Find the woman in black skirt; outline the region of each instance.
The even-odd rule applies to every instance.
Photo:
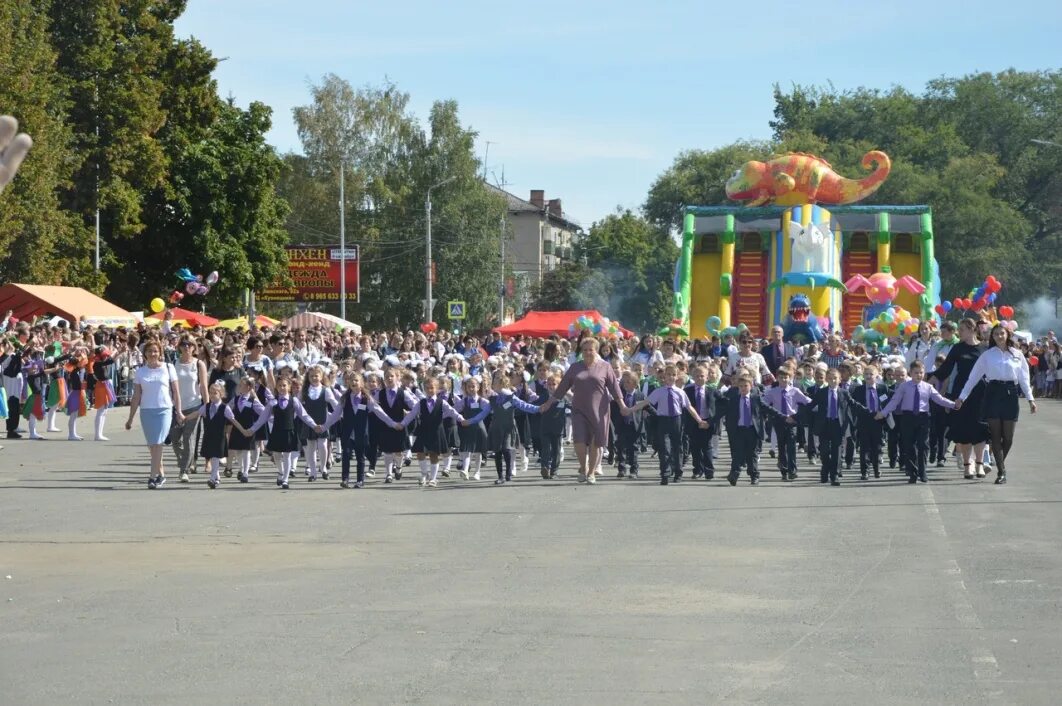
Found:
[[[986,477],[982,460],[984,448],[989,438],[988,426],[981,417],[981,408],[985,385],[977,381],[962,408],[949,413],[947,438],[955,444],[964,469],[964,477],[968,479]],[[972,319],[966,318],[959,323],[959,342],[953,345],[944,362],[929,376],[946,382],[942,393],[949,399],[955,400],[970,378],[970,374],[982,352],[977,336],[977,323]],[[971,464],[975,465],[975,472],[971,472]]]
[[[1022,392],[1028,401],[1031,413],[1036,413],[1036,405],[1029,382],[1029,369],[1027,361],[1019,349],[1013,345],[1011,332],[1000,324],[995,324],[990,335],[991,346],[978,358],[958,399],[957,408],[964,406],[979,382],[984,378],[985,386],[981,417],[986,420],[989,428],[991,449],[997,468],[996,484],[1007,483],[1005,461],[1013,442],[1014,429],[1018,418],[1018,390]]]

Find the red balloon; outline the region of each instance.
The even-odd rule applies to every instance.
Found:
[[[958,309],[962,309],[963,307],[963,299],[958,297],[954,299],[952,303],[954,308]]]
[[[936,305],[934,310],[935,310],[938,315],[944,316],[946,313],[942,305],[938,304],[939,305]]]
[[[999,307],[999,313],[1002,318],[1008,320],[1013,318],[1014,311],[1011,306],[1004,305]]]
[[[420,326],[421,331],[426,334],[431,332],[430,323],[422,323]]]
[[[1031,367],[1035,367],[1037,366],[1039,362],[1038,357],[1034,355],[1029,357],[1028,362]]]
[[[973,302],[972,307],[974,311],[981,311],[984,307],[986,303],[984,299],[979,299]]]
[[[972,308],[972,303],[971,299],[965,297],[962,301],[962,308],[968,310]]]

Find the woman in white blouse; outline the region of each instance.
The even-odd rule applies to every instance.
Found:
[[[1029,370],[1028,363],[1021,351],[1013,345],[1011,331],[997,323],[990,333],[991,346],[978,358],[959,397],[957,407],[962,404],[981,380],[986,380],[982,414],[989,426],[992,455],[996,462],[997,472],[996,484],[1007,483],[1005,461],[1013,442],[1014,430],[1018,416],[1018,389],[1022,392],[1028,401],[1031,413],[1036,413],[1037,408],[1029,382]]]
[[[148,483],[148,489],[156,489],[166,482],[163,466],[163,445],[174,416],[179,425],[184,423],[177,373],[174,366],[163,362],[160,344],[150,340],[144,347],[145,364],[137,369],[133,397],[130,404],[129,417],[125,425],[127,430],[131,429],[136,410],[140,409],[141,425],[151,454],[151,471]]]

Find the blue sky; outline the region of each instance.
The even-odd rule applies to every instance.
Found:
[[[586,226],[620,206],[638,209],[651,183],[683,149],[716,147],[741,138],[768,138],[772,84],[832,84],[838,88],[903,86],[919,91],[929,79],[981,71],[1048,69],[1062,67],[1062,3],[1039,0],[1012,3],[942,0],[875,2],[740,2],[692,1],[446,2],[415,0],[372,2],[331,0],[192,0],[176,27],[180,36],[197,36],[222,61],[216,73],[221,93],[244,105],[256,99],[274,107],[274,127],[268,138],[280,151],[301,151],[290,110],[308,101],[308,83],[331,71],[358,87],[390,79],[411,96],[411,107],[424,120],[434,99],[457,99],[463,121],[478,132],[480,158],[490,140],[488,164],[492,182],[504,176],[508,190],[527,199],[529,189],[544,189],[548,198],[562,198],[565,211]]]

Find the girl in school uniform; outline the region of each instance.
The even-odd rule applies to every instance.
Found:
[[[462,382],[463,396],[456,401],[455,408],[464,420],[477,419],[475,423],[458,426],[458,450],[461,462],[461,477],[467,481],[470,476],[470,469],[474,462],[474,472],[471,479],[479,480],[483,456],[488,451],[488,441],[487,430],[481,419],[481,414],[488,405],[488,401],[480,396],[480,382],[476,377],[468,376]]]
[[[404,418],[417,404],[417,400],[413,394],[399,387],[398,371],[392,367],[384,372],[384,387],[378,391],[375,400],[387,418],[378,428],[377,442],[379,453],[383,455],[387,476],[384,483],[390,483],[394,480],[400,480],[403,458],[410,447],[409,437],[404,428],[398,430],[389,422],[401,422]]]
[[[370,413],[379,406],[366,389],[361,376],[354,373],[352,369],[344,375],[346,389],[341,396],[337,406],[326,419],[324,426],[331,428],[339,421],[338,436],[342,449],[341,464],[342,473],[340,487],[345,488],[364,488],[367,458],[371,448],[370,439],[373,419],[379,419]],[[350,482],[350,467],[352,456],[356,461],[356,479],[352,486]]]
[[[277,380],[276,398],[265,404],[258,419],[249,431],[253,432],[272,421],[266,449],[274,454],[279,468],[277,480],[277,486],[285,490],[289,488],[290,475],[299,453],[299,443],[296,421],[300,421],[304,424],[313,426],[317,423],[305,412],[297,396],[293,396],[291,381],[285,376]]]
[[[319,471],[325,481],[330,477],[325,465],[329,454],[328,443],[328,432],[317,432],[314,427],[323,426],[330,413],[339,406],[332,389],[325,385],[325,377],[323,369],[318,365],[313,365],[307,370],[300,398],[303,407],[316,424],[305,428],[306,441],[304,451],[309,473],[309,481],[315,481]]]
[[[508,374],[500,371],[494,375],[492,386],[493,393],[489,401],[489,409],[483,415],[490,414],[491,422],[488,432],[488,448],[494,453],[496,469],[498,477],[494,484],[501,485],[512,480],[513,470],[513,445],[519,442],[515,419],[516,412],[520,411],[530,414],[539,414],[540,406],[530,404],[519,398],[510,387],[511,380]],[[474,420],[465,420],[464,424],[470,424]]]
[[[457,424],[454,418],[445,417],[443,423],[446,445],[445,459],[440,459],[440,474],[446,478],[450,477],[450,471],[454,460],[457,456],[458,440]],[[459,388],[452,387],[452,376],[444,372],[437,375],[437,382],[439,389],[438,395],[451,407],[455,407],[457,400],[454,390]]]
[[[415,420],[419,420],[418,431],[411,450],[417,457],[421,470],[420,486],[436,487],[439,468],[439,457],[449,451],[449,444],[443,422],[445,418],[463,419],[439,394],[439,384],[437,378],[429,377],[423,383],[424,397],[406,414],[402,421],[391,423],[396,430],[404,429]]]
[[[191,415],[201,417],[203,433],[201,439],[200,454],[206,461],[210,475],[207,482],[209,489],[216,489],[220,482],[219,474],[221,461],[228,456],[228,441],[226,433],[226,425],[231,424],[239,430],[241,434],[251,434],[248,430],[238,422],[231,407],[223,402],[227,387],[223,381],[218,380],[208,387],[208,401]],[[241,482],[245,482],[241,472]]]
[[[254,377],[249,375],[242,378],[237,385],[236,395],[229,404],[233,417],[239,424],[234,424],[228,435],[228,449],[229,463],[225,475],[231,477],[231,468],[239,465],[240,470],[236,473],[240,483],[248,483],[251,466],[252,448],[257,445],[257,433],[249,436],[243,431],[251,428],[263,411],[263,407],[255,392],[256,382]]]
[[[117,400],[112,380],[114,361],[109,350],[101,346],[96,349],[91,365],[91,371],[94,382],[93,391],[93,406],[96,411],[94,423],[94,441],[110,441],[103,435],[107,411],[114,406]]]

